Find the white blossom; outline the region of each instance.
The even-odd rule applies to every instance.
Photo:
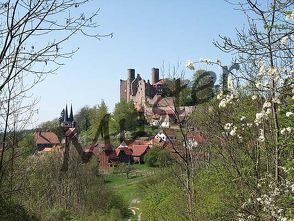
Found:
[[[226,104],[232,104],[234,99],[237,99],[238,98],[238,94],[236,93],[233,93],[226,95],[225,98],[224,98],[220,101],[219,106],[220,108],[224,108],[228,105]]]
[[[237,127],[235,125],[231,131],[230,130],[230,135],[233,136],[237,135],[236,134]]]
[[[279,98],[278,97],[274,97],[272,100],[273,102],[277,104],[281,104],[281,102]]]
[[[263,76],[265,74],[266,70],[266,68],[263,62],[261,62],[261,61],[257,63],[258,68],[259,70],[259,74],[258,72],[257,76]]]
[[[217,95],[217,99],[220,100],[222,99],[223,95],[224,94],[220,93]]]
[[[245,116],[241,116],[240,121],[243,121],[247,118]]]
[[[226,100],[224,99],[222,99],[219,104],[220,109],[221,108],[225,108],[227,103],[226,104]]]
[[[257,95],[253,95],[251,98],[253,100],[255,100],[259,97]]]
[[[273,111],[269,108],[268,108],[265,113],[267,116],[271,114],[272,112]]]
[[[256,117],[254,123],[258,125],[259,124],[261,123],[263,119],[267,119],[268,117],[268,112],[265,112],[264,110],[258,113],[256,113]]]
[[[265,141],[264,132],[264,130],[262,129],[260,129],[260,134],[258,138],[258,141],[263,142]]]
[[[195,68],[193,62],[190,60],[188,60],[186,64],[186,68],[191,69],[189,70],[194,70]]]
[[[252,127],[254,125],[251,123],[247,123],[248,128],[249,127]]]
[[[285,37],[282,37],[280,42],[282,43],[280,44],[287,44],[288,40],[289,40],[289,36],[284,36]]]
[[[288,127],[286,128],[282,128],[280,132],[281,132],[282,135],[290,134],[292,132],[293,128],[292,127]]]
[[[262,83],[261,82],[257,82],[255,85],[257,89],[261,89],[262,87]]]
[[[290,117],[294,115],[294,113],[292,112],[286,112],[286,117]]]
[[[233,124],[231,123],[226,123],[224,127],[225,130],[230,130]]]
[[[270,67],[268,70],[269,75],[272,76],[276,75],[278,72],[277,68]]]
[[[211,60],[209,59],[203,59],[203,62],[207,64],[211,64]]]
[[[286,20],[294,20],[294,12],[290,12],[292,13],[288,13],[286,16]]]
[[[265,177],[270,179],[262,179],[258,182],[257,186],[259,187],[260,195],[251,197],[249,197],[247,201],[241,205],[244,212],[238,214],[238,218],[240,217],[244,220],[253,220],[249,218],[253,215],[249,212],[245,212],[250,210],[253,206],[258,206],[261,210],[264,215],[262,220],[290,221],[292,220],[287,213],[285,215],[285,208],[281,207],[284,205],[278,201],[283,197],[284,193],[288,193],[294,190],[294,183],[287,179],[283,181],[277,186],[275,182],[269,174]]]
[[[270,108],[271,107],[271,103],[269,102],[265,102],[263,105],[263,109]]]

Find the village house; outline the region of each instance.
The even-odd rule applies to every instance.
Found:
[[[153,144],[152,140],[143,140],[138,139],[134,140],[124,140],[120,146],[122,146],[126,147],[132,152],[131,159],[132,162],[144,163],[144,156]]]
[[[134,145],[129,148],[132,150],[132,154],[133,160],[134,162],[143,163],[144,163],[144,156],[150,148],[149,145]]]
[[[169,130],[167,129],[161,132],[158,132],[155,137],[155,138],[160,140],[161,141],[168,142],[172,142],[177,140],[177,135],[175,130]]]
[[[109,144],[97,144],[93,147],[86,148],[85,147],[84,152],[91,152],[92,154],[93,155],[97,157],[99,162],[99,167],[102,171],[106,171],[120,163],[144,163],[144,156],[150,148],[152,144],[152,140],[125,140],[116,148]]]
[[[123,142],[119,145],[120,146],[116,148],[115,153],[116,151],[116,156],[118,157],[118,161],[121,163],[131,163],[132,161],[132,156],[133,152],[131,148],[130,150],[128,146],[125,142]]]
[[[48,151],[52,151],[55,147],[60,146],[60,142],[57,135],[55,133],[51,132],[43,132],[39,131],[41,132],[37,132],[34,134],[34,138],[36,146],[37,151],[48,152]]]

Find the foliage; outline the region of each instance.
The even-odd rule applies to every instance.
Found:
[[[62,157],[57,153],[48,153],[45,155],[38,155],[30,156],[22,167],[26,167],[26,172],[23,176],[21,183],[17,183],[24,190],[15,196],[16,200],[20,201],[29,209],[36,212],[41,219],[64,220],[68,220],[72,217],[76,217],[80,214],[90,214],[94,211],[101,214],[114,208],[119,210],[122,214],[126,214],[127,206],[124,200],[114,194],[104,183],[103,177],[99,175],[97,162],[92,159],[88,164],[81,164],[77,154],[73,152],[70,157],[69,165],[69,169],[66,173],[60,171],[62,161]]]
[[[1,197],[0,200],[0,220],[11,221],[36,221],[38,220],[31,212],[26,209],[21,205],[12,201],[5,199]]]
[[[193,78],[193,84],[191,92],[191,98],[194,105],[197,104],[203,103],[203,102],[213,98],[214,94],[213,88],[214,82],[214,80],[210,74],[207,74],[207,71],[205,70],[200,69],[195,72]]]
[[[159,151],[157,160],[159,167],[166,167],[172,165],[173,161],[174,161],[170,152],[171,151],[165,150],[167,149],[163,149]]]
[[[153,167],[157,165],[156,164],[158,159],[158,153],[160,152],[160,148],[156,146],[154,146],[145,154],[144,158],[145,164],[146,162],[149,166]]]
[[[179,106],[192,106],[193,104],[193,100],[191,96],[192,92],[192,88],[188,86],[187,86],[181,90],[179,94]]]
[[[116,104],[115,107],[112,117],[111,124],[111,131],[116,134],[118,134],[121,130],[124,131],[132,131],[136,128],[137,124],[137,113],[135,109],[133,101],[127,102],[123,100],[122,101]]]
[[[125,163],[121,163],[119,164],[115,167],[113,172],[116,173],[125,173],[128,180],[130,177],[129,178],[130,173],[134,170],[134,167],[130,164]]]
[[[144,159],[145,163],[146,163],[151,167],[160,166],[158,167],[163,167],[167,166],[171,164],[172,160],[170,153],[170,152],[155,145],[145,154]]]
[[[53,208],[51,209],[47,212],[46,217],[48,221],[71,221],[73,217],[72,216],[70,212],[71,211],[66,210],[62,208]]]
[[[227,179],[233,180],[235,185],[240,187],[239,193],[245,201],[247,196],[252,202],[261,195],[262,190],[257,187],[262,179],[268,178],[268,173],[272,173],[271,167],[274,161],[273,153],[271,130],[266,129],[270,126],[270,122],[265,123],[264,136],[267,137],[266,146],[261,142],[260,147],[254,142],[258,137],[259,131],[258,127],[254,123],[256,116],[255,114],[259,109],[262,104],[262,97],[252,101],[252,99],[246,95],[239,95],[237,102],[232,105],[228,105],[225,110],[218,105],[219,101],[215,99],[210,102],[200,105],[197,113],[194,113],[192,119],[201,131],[208,135],[212,162],[214,165],[216,160],[221,157],[222,161],[217,161],[217,164],[220,169],[220,175],[224,175],[224,169],[229,172]],[[283,154],[280,158],[281,165],[285,165],[291,152],[291,148],[289,144],[293,143],[293,139],[287,137],[287,144],[284,143]],[[285,112],[290,109],[292,101],[284,107],[282,106],[278,113],[281,117],[281,126],[285,127],[290,126],[292,121],[285,117]],[[258,216],[269,217],[260,212],[260,207],[256,206],[249,208]],[[234,131],[232,124],[236,127],[236,131]],[[268,191],[269,187],[263,187]],[[283,188],[282,183],[279,188]],[[285,175],[283,179],[288,178]],[[276,205],[278,209],[280,207]]]
[[[26,133],[23,135],[23,139],[19,141],[18,145],[21,151],[21,155],[26,158],[27,157],[31,155],[36,152],[35,142],[34,138],[34,134],[32,133]]]
[[[234,220],[236,213],[236,209],[240,203],[241,199],[238,195],[238,189],[234,182],[228,182],[230,176],[224,168],[220,167],[212,167],[199,171],[195,185],[196,193],[195,199],[197,200],[196,204],[196,208],[197,216],[199,220],[207,221],[220,220]]]
[[[92,141],[95,135],[95,134],[99,127],[104,116],[108,113],[108,109],[104,101],[102,100],[100,104],[91,108],[87,106],[83,107],[74,117],[74,118],[77,123],[77,127],[80,133],[80,142],[84,145],[89,145]]]
[[[148,179],[141,183],[140,188],[142,195],[142,200],[140,205],[143,211],[142,216],[143,220],[153,221],[158,220],[174,220],[176,221],[187,220],[185,209],[183,194],[181,187],[174,177],[167,173],[158,173],[157,175]]]
[[[96,109],[95,107],[91,108],[87,106],[84,106],[76,115],[75,113],[74,119],[75,119],[77,123],[77,127],[79,130],[80,131],[88,131],[93,123],[93,120],[95,115]]]

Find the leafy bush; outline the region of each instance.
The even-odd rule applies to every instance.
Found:
[[[151,167],[159,166],[160,167],[164,167],[170,165],[172,161],[171,155],[169,151],[162,149],[161,148],[157,146],[153,146],[146,154],[144,157],[144,161]]]
[[[65,209],[60,207],[57,207],[52,209],[47,212],[46,217],[48,221],[68,221],[72,220],[73,216],[72,218],[71,212]]]
[[[156,146],[153,147],[145,154],[144,159],[145,163],[146,163],[151,167],[157,166],[158,154],[160,150],[160,148]]]
[[[3,199],[4,198],[0,198],[0,220],[11,221],[37,221],[38,219],[32,213],[28,211],[21,205],[12,201]]]

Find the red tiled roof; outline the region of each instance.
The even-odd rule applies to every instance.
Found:
[[[117,157],[119,155],[122,150],[126,155],[127,155],[131,156],[133,152],[131,151],[133,150],[126,148],[128,147],[119,147],[115,149],[116,155]]]
[[[201,144],[206,143],[208,139],[207,138],[207,137],[203,135],[199,132],[200,133],[196,133],[194,137],[195,141],[199,144]]]
[[[159,81],[154,84],[152,84],[156,86],[157,85],[161,85],[165,84],[165,80],[161,79]]]
[[[36,144],[59,144],[60,142],[56,134],[52,132],[36,132],[35,135],[35,140]]]
[[[126,145],[130,148],[135,145],[148,145],[152,144],[152,140],[126,140],[124,141]]]
[[[134,145],[130,148],[133,152],[132,151],[132,156],[137,157],[139,157],[145,154],[145,153],[149,147],[149,145]]]
[[[166,136],[171,137],[176,137],[176,132],[172,130],[164,130],[164,132],[163,132]]]
[[[154,115],[175,115],[175,111],[173,109],[169,108],[153,108],[153,110],[152,110]]]
[[[199,131],[197,132],[188,134],[187,137],[190,138],[191,138],[199,144],[202,144],[207,142],[208,141],[208,137],[204,135],[200,132]]]

